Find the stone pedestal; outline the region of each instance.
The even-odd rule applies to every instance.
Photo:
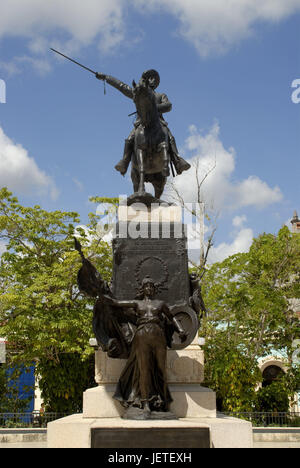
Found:
[[[84,393],[83,404],[83,414],[70,416],[48,424],[48,448],[90,448],[100,441],[107,441],[105,448],[203,448],[207,447],[207,432],[209,436],[209,447],[214,448],[252,448],[253,444],[252,427],[251,423],[234,418],[230,418],[216,413],[216,399],[213,391],[200,385],[203,380],[203,367],[204,359],[203,352],[195,339],[187,349],[176,351],[169,350],[167,363],[168,381],[173,400],[171,411],[180,419],[165,421],[141,421],[123,420],[121,416],[124,412],[124,408],[112,398],[120,373],[125,365],[125,361],[108,358],[106,354],[101,351],[96,351],[96,380],[99,386],[88,390]],[[172,438],[163,435],[173,434]]]
[[[216,404],[215,393],[211,390],[196,384],[186,385],[188,384],[181,384],[177,385],[168,385],[173,399],[170,409],[178,418],[193,417],[216,417]],[[115,385],[106,384],[87,390],[83,396],[83,416],[89,418],[111,418],[122,417],[125,411],[118,401],[113,400],[113,395],[115,391]]]
[[[192,344],[182,350],[168,350],[167,357],[167,374],[169,386],[173,400],[170,410],[179,418],[192,417],[216,417],[216,412],[215,393],[211,390],[200,385],[204,377],[204,357],[203,352],[197,342],[197,337]],[[98,387],[90,389],[84,392],[83,403],[83,411],[84,417],[114,418],[123,415],[124,409],[119,403],[112,398],[120,375],[127,360],[112,359],[108,357],[106,353],[99,350],[95,354],[95,377]]]
[[[202,384],[204,377],[204,354],[198,343],[198,337],[196,337],[192,343],[186,348],[182,350],[172,350],[168,349],[167,354],[167,379],[169,384]],[[116,384],[126,363],[126,360],[116,359],[109,358],[106,353],[98,349],[95,353],[95,380],[98,385],[112,384]]]
[[[112,359],[98,349],[95,354],[95,377],[98,387],[87,390],[83,396],[83,414],[71,416],[48,424],[48,448],[85,448],[106,446],[110,448],[163,448],[222,447],[231,448],[252,447],[252,427],[250,423],[232,418],[227,418],[216,414],[216,397],[214,391],[201,386],[204,376],[204,357],[196,336],[193,342],[197,328],[193,327],[193,322],[186,321],[186,330],[190,326],[188,346],[183,349],[180,342],[173,341],[173,347],[167,352],[167,379],[173,401],[169,410],[179,419],[175,420],[148,420],[138,421],[121,419],[125,409],[113,398],[117,383],[126,361],[118,359]],[[165,301],[171,306],[184,302],[188,305],[191,294],[191,288],[188,273],[188,260],[184,228],[181,222],[181,209],[177,207],[163,207],[158,205],[151,213],[147,207],[120,207],[117,233],[113,243],[114,256],[113,293],[118,300],[135,298],[142,279],[149,273],[160,286],[158,298]]]

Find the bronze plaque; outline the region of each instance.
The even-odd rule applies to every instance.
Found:
[[[162,300],[172,306],[177,302],[187,302],[190,295],[190,288],[188,270],[188,259],[187,252],[186,239],[181,226],[182,237],[174,237],[174,225],[171,230],[169,238],[164,238],[160,228],[157,238],[150,237],[150,231],[148,239],[140,237],[135,239],[129,237],[123,238],[117,235],[113,242],[114,263],[112,289],[113,293],[118,300],[125,300],[135,298],[141,286],[142,281],[148,274],[158,285],[158,289],[157,298]]]
[[[91,429],[91,448],[172,448],[176,449],[181,448],[210,448],[210,433],[209,428],[200,427],[198,428],[186,428],[162,427],[160,428],[95,428]]]

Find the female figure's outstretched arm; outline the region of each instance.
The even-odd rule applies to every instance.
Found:
[[[138,304],[136,300],[130,300],[132,301],[126,300],[117,300],[109,296],[105,295],[103,295],[101,299],[103,303],[105,303],[115,307],[130,308],[132,308],[136,310],[138,306]]]

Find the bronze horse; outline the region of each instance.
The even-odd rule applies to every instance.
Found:
[[[167,129],[161,121],[153,89],[150,87],[147,79],[142,78],[137,85],[133,80],[133,99],[135,103],[137,112],[141,123],[137,128],[135,133],[134,152],[131,162],[132,164],[131,176],[135,193],[141,194],[145,192],[145,182],[149,182],[153,185],[155,193],[155,198],[159,199],[163,192],[169,173],[169,164],[170,160],[169,149],[169,142]]]

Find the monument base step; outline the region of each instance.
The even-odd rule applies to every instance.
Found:
[[[187,418],[170,421],[147,420],[143,421],[124,420],[120,418],[86,418],[81,414],[77,414],[49,423],[47,432],[48,448],[141,448],[197,448],[201,447],[220,448],[253,448],[252,427],[251,423],[241,420],[220,415],[215,418]],[[172,439],[176,441],[174,446]]]
[[[178,418],[199,417],[216,417],[216,400],[215,393],[210,389],[203,387],[198,384],[175,384],[169,386],[173,401],[170,407],[170,411]],[[83,393],[83,416],[89,418],[114,418],[123,416],[125,410],[120,403],[112,398],[115,391],[116,386],[107,384],[90,389]]]

